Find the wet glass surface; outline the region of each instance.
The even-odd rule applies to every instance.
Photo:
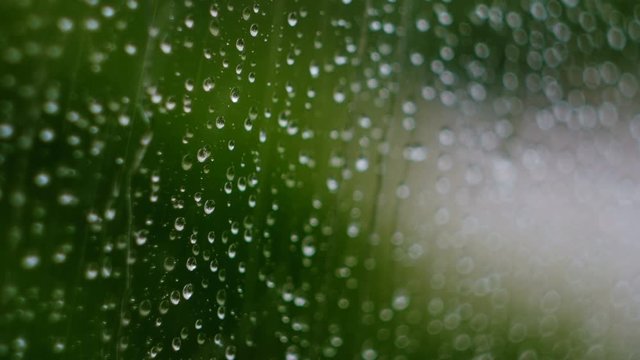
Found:
[[[478,359],[638,359],[640,334],[640,223],[640,106],[638,88],[640,49],[640,6],[631,0],[472,0],[211,1],[3,0],[0,4],[0,358],[13,359]]]

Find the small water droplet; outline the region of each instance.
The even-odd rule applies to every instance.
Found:
[[[184,286],[182,290],[182,295],[185,300],[189,300],[192,296],[194,291],[193,290],[193,285],[190,283]]]
[[[181,231],[184,230],[186,223],[186,221],[184,217],[180,217],[176,218],[174,223],[174,227],[177,231]]]
[[[294,12],[290,13],[289,14],[287,20],[288,24],[292,27],[296,26],[296,25],[298,21],[297,14]]]
[[[32,269],[36,268],[40,263],[40,257],[36,254],[29,254],[22,259],[22,267],[29,270]]]
[[[240,97],[240,92],[238,88],[233,88],[230,92],[230,99],[233,103],[237,103],[239,101]]]

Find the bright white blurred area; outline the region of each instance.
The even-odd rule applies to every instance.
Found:
[[[458,111],[432,105],[423,111],[435,120],[421,133],[430,145],[427,159],[408,168],[406,182],[412,194],[400,203],[399,228],[409,228],[410,238],[436,240],[420,242],[425,279],[436,291],[449,287],[468,287],[474,309],[487,312],[493,320],[499,317],[501,305],[517,315],[509,321],[516,326],[522,325],[528,335],[537,335],[553,349],[563,347],[551,340],[562,331],[572,334],[571,338],[591,344],[586,353],[587,358],[604,358],[605,349],[616,349],[621,356],[635,356],[635,341],[640,335],[640,169],[636,123],[631,114],[620,114],[611,122],[604,121],[587,128],[571,122],[540,127],[535,111],[527,112],[511,127],[485,114],[463,118]],[[570,350],[559,349],[558,355],[571,354]],[[483,298],[491,298],[489,306],[483,303]]]

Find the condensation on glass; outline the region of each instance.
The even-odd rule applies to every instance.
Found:
[[[290,1],[97,0],[69,1],[3,0],[0,6],[0,358],[15,359],[392,359],[634,359],[640,356],[640,241],[640,165],[638,161],[640,135],[640,6],[633,1],[599,0],[392,0]]]

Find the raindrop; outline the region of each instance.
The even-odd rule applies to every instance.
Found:
[[[184,286],[182,290],[182,295],[185,300],[189,300],[192,297],[193,293],[193,285],[189,283]]]
[[[204,211],[206,215],[212,214],[215,209],[215,201],[213,200],[207,200],[204,205]]]
[[[239,101],[240,97],[240,93],[238,88],[232,88],[230,92],[230,101],[231,99],[232,103],[236,103]]]
[[[289,25],[289,26],[293,27],[296,26],[297,22],[298,22],[298,18],[295,12],[292,12],[291,14],[290,12],[287,18],[287,21]]]

